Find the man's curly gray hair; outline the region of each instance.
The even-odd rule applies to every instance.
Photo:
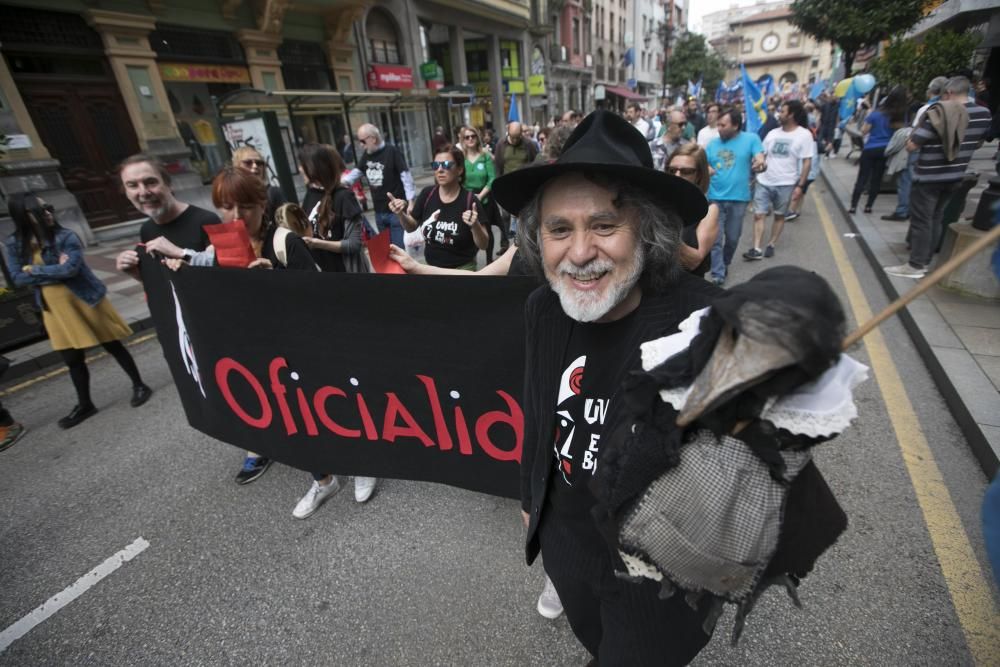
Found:
[[[656,289],[671,284],[681,269],[675,257],[681,240],[682,219],[670,205],[618,176],[594,171],[582,170],[581,174],[589,181],[617,193],[613,201],[617,210],[622,211],[631,209],[636,212],[638,221],[638,235],[644,256],[644,269],[642,279]],[[529,267],[539,276],[544,276],[541,257],[540,214],[545,185],[542,185],[521,211],[518,217],[517,246]]]

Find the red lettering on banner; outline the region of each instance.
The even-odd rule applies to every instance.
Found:
[[[434,443],[415,421],[412,415],[399,400],[395,393],[390,392],[386,394],[388,401],[385,414],[382,438],[389,442],[395,442],[396,437],[414,437],[418,439],[427,447],[433,447]],[[401,418],[405,424],[404,428],[396,425],[397,417]]]
[[[278,357],[273,359],[269,366],[269,374],[271,390],[277,400],[280,412],[288,435],[293,435],[299,431],[292,417],[290,409],[286,399],[286,390],[279,379],[278,374],[280,370],[288,368],[287,361],[282,357]]]
[[[468,416],[458,402],[460,396],[457,391],[450,392],[455,402],[451,411],[452,421],[449,425],[435,379],[426,375],[416,375],[428,401],[417,414],[430,414],[433,425],[433,432],[424,428],[396,392],[385,392],[387,402],[379,425],[355,378],[350,379],[357,393],[353,396],[361,428],[350,428],[333,420],[327,410],[327,401],[333,396],[351,400],[345,391],[333,386],[322,386],[310,397],[305,388],[295,387],[295,401],[290,404],[282,375],[289,367],[285,357],[274,357],[267,367],[268,383],[267,387],[239,362],[227,357],[216,362],[215,378],[225,401],[237,417],[254,428],[265,429],[272,425],[274,413],[270,400],[275,400],[285,433],[290,436],[299,433],[293,408],[297,408],[306,436],[320,436],[319,424],[334,435],[345,438],[394,443],[398,438],[414,438],[426,447],[449,451],[455,448],[452,432],[457,434],[459,454],[472,457],[475,443],[481,452],[495,460],[505,462],[520,462],[524,437],[524,418],[522,410],[510,393],[495,389],[495,393],[504,403],[506,408]],[[261,416],[255,416],[236,400],[229,383],[233,371],[244,379],[256,395]],[[490,431],[498,425],[510,427],[515,441],[511,449],[505,450],[496,445]],[[290,372],[287,377],[293,382],[299,382],[298,372]]]
[[[325,428],[326,428],[338,436],[350,438],[361,438],[361,431],[354,429],[348,429],[338,424],[331,419],[326,411],[325,407],[327,399],[331,396],[337,396],[346,398],[346,393],[338,388],[330,386],[324,386],[318,390],[314,397],[314,407],[318,418]]]
[[[508,393],[501,391],[496,392],[506,403],[510,412],[506,413],[498,410],[489,412],[481,416],[476,423],[476,437],[481,448],[492,458],[502,461],[515,461],[520,462],[523,442],[523,434],[524,420],[522,410],[514,399]],[[495,447],[489,437],[489,428],[496,423],[508,424],[513,430],[515,435],[515,445],[513,449],[506,452]]]
[[[450,451],[453,447],[453,442],[445,420],[441,404],[440,399],[437,393],[436,385],[433,379],[427,376],[417,375],[417,379],[423,384],[427,392],[435,427],[439,448],[443,451]]]
[[[263,387],[253,375],[243,365],[231,358],[223,358],[217,363],[215,371],[215,379],[228,405],[239,418],[250,426],[264,430],[270,426],[272,418],[272,410]],[[242,376],[256,393],[261,409],[261,414],[260,418],[255,418],[240,406],[233,395],[229,386],[229,375],[231,371],[235,371]]]

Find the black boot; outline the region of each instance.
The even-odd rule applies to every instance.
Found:
[[[74,427],[98,412],[97,408],[92,403],[85,405],[76,405],[68,415],[58,421],[58,426],[63,429],[68,429]]]
[[[133,395],[129,404],[133,407],[138,407],[144,404],[151,397],[153,390],[145,384],[140,384],[133,387]]]

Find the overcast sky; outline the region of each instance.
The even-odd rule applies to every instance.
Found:
[[[701,17],[706,14],[725,9],[731,6],[746,6],[755,4],[754,0],[688,0],[688,30],[701,33]]]

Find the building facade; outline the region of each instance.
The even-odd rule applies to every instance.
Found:
[[[142,150],[166,162],[179,198],[211,208],[206,185],[228,158],[234,142],[225,125],[233,118],[272,110],[277,118],[279,142],[295,172],[295,148],[312,140],[344,148],[361,122],[374,122],[418,170],[431,160],[430,138],[437,125],[452,130],[461,123],[499,127],[506,121],[513,93],[522,114],[537,121],[548,110],[549,35],[530,0],[284,0],[201,2],[194,0],[157,1],[120,0],[111,12],[88,0],[17,0],[0,4],[0,131],[10,140],[0,160],[0,195],[32,189],[55,205],[61,221],[76,229],[86,241],[139,216],[120,192],[114,168],[123,157]],[[4,197],[0,200],[0,231],[9,231]]]
[[[571,109],[587,114],[593,107],[594,63],[593,46],[594,42],[593,27],[594,10],[588,8],[582,0],[563,0],[563,2],[547,2],[548,19],[553,31],[551,37],[551,56],[550,117],[555,117]]]
[[[724,56],[728,64],[727,79],[734,79],[740,75],[740,64],[744,65],[750,77],[755,80],[766,74],[772,75],[779,91],[786,93],[800,85],[808,84],[830,77],[834,66],[832,45],[828,42],[819,42],[790,23],[791,11],[787,7],[756,14],[731,21],[729,32],[724,39]]]

